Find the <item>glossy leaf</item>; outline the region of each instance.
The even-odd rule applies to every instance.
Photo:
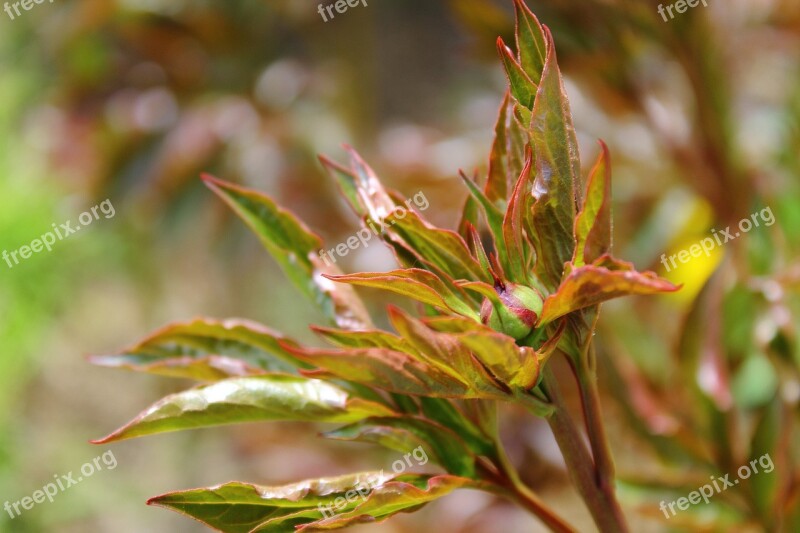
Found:
[[[319,523],[299,528],[300,532],[305,531],[335,529],[366,523],[372,523],[381,521],[400,512],[411,512],[432,501],[442,497],[457,489],[475,487],[480,485],[464,478],[443,475],[428,478],[424,476],[405,476],[384,484],[379,490],[374,490],[366,501],[351,511],[320,521]]]
[[[574,229],[576,244],[573,260],[575,266],[589,264],[610,251],[612,240],[611,195],[611,179],[610,156],[606,144],[600,141],[601,153],[589,176],[586,195],[583,207],[576,219]]]
[[[595,305],[617,297],[636,294],[652,294],[676,291],[680,288],[660,278],[653,272],[636,272],[632,264],[614,260],[605,255],[593,264],[573,269],[555,293],[549,296],[545,301],[539,324],[545,324],[576,310]]]
[[[332,281],[386,290],[409,297],[426,304],[479,320],[479,315],[470,305],[464,301],[465,297],[457,295],[438,277],[431,272],[416,268],[412,269],[396,270],[384,273],[368,272],[337,276],[328,276]]]
[[[185,323],[176,323],[162,328],[137,344],[116,355],[90,356],[90,362],[101,366],[116,367],[142,372],[207,381],[213,381],[233,376],[243,376],[261,374],[268,372],[289,372],[306,365],[292,356],[279,344],[279,340],[291,345],[293,341],[266,327],[251,321],[230,319],[222,321],[207,319],[198,319]]]
[[[544,39],[547,45],[547,56],[534,105],[530,131],[535,163],[535,178],[532,193],[536,201],[532,211],[532,226],[536,229],[533,238],[537,256],[536,274],[548,287],[553,288],[560,283],[565,263],[571,260],[575,246],[573,227],[576,213],[577,193],[580,177],[580,163],[577,143],[566,93],[558,66],[552,37],[548,29],[544,28]]]
[[[416,213],[409,211],[402,219],[393,214],[388,217],[386,222],[391,226],[389,233],[395,238],[401,239],[415,254],[434,265],[452,279],[457,280],[464,279],[489,281],[489,275],[483,272],[479,264],[471,255],[463,237],[452,231],[434,227],[420,218]]]
[[[372,417],[324,434],[325,437],[336,439],[375,443],[387,448],[403,453],[422,450],[422,457],[414,456],[413,464],[424,466],[429,460],[442,466],[450,474],[466,477],[475,477],[475,457],[470,450],[451,429],[420,418],[402,417]]]
[[[278,263],[289,279],[335,323],[342,327],[357,329],[368,327],[371,322],[362,304],[354,294],[336,294],[334,286],[320,275],[325,272],[317,255],[322,247],[322,241],[291,213],[281,208],[270,198],[264,194],[219,180],[208,175],[203,175],[206,185],[229,205],[257,235],[264,246]],[[333,274],[340,273],[331,265],[327,271]]]
[[[153,434],[238,423],[277,420],[345,423],[357,421],[367,417],[391,415],[392,411],[382,405],[357,398],[351,398],[345,390],[331,383],[302,377],[283,375],[268,375],[256,377],[231,379],[167,396],[153,405],[127,424],[109,435],[94,442],[100,444]]]
[[[354,523],[383,520],[399,512],[418,507],[447,494],[453,490],[472,485],[469,480],[452,476],[436,476],[408,475],[397,477],[378,472],[367,472],[338,477],[309,480],[284,486],[268,487],[234,482],[214,487],[169,493],[150,499],[147,504],[164,507],[189,516],[216,529],[230,533],[248,533],[252,532],[283,533],[290,531],[308,531],[326,529],[338,529]]]
[[[547,55],[547,45],[545,40],[543,27],[535,16],[522,0],[514,0],[515,4],[516,24],[515,33],[519,62],[522,68],[530,78],[536,80],[540,78],[544,69]]]
[[[498,52],[503,62],[510,84],[511,93],[518,102],[527,109],[532,109],[533,107],[537,88],[536,84],[528,75],[517,61],[512,52],[505,44],[501,38],[498,38],[497,43]]]

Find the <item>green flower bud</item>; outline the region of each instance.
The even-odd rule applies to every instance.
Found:
[[[502,284],[498,282],[495,287],[502,304],[495,306],[488,298],[484,300],[481,310],[481,317],[482,323],[517,340],[524,338],[530,334],[542,310],[543,300],[539,292],[532,288],[526,286],[509,283]]]

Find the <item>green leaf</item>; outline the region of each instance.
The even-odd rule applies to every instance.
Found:
[[[402,240],[418,257],[432,264],[454,280],[460,279],[490,281],[488,273],[484,273],[479,264],[471,255],[468,247],[462,237],[453,231],[437,228],[424,221],[416,213],[409,211],[402,219],[392,214],[385,220],[390,226],[389,233],[393,238]]]
[[[443,310],[448,310],[458,314],[479,320],[479,313],[463,300],[467,297],[456,295],[441,279],[431,272],[422,269],[412,268],[381,273],[367,272],[337,276],[326,276],[333,281],[386,290],[412,298],[423,303],[428,304]]]
[[[423,322],[413,318],[400,310],[392,307],[389,311],[390,320],[397,331],[404,338],[418,351],[420,358],[445,372],[451,373],[464,379],[472,389],[483,391],[488,394],[493,394],[498,390],[505,390],[505,387],[496,380],[497,375],[492,366],[493,361],[483,359],[484,354],[473,350],[456,335],[434,331]],[[495,334],[492,330],[475,322],[476,334],[491,335]],[[513,339],[508,339],[513,343]]]
[[[405,340],[388,332],[379,330],[359,331],[352,331],[331,329],[312,325],[311,329],[330,343],[338,347],[345,348],[360,348],[371,347],[386,348],[398,351],[408,351],[411,347]]]
[[[544,69],[547,55],[547,48],[544,31],[542,26],[536,17],[522,0],[515,0],[516,25],[515,32],[519,63],[530,79],[536,80],[540,78]]]
[[[381,472],[368,472],[337,477],[308,480],[288,485],[268,487],[235,482],[214,487],[169,493],[150,499],[148,505],[161,506],[191,517],[215,529],[229,533],[285,533],[289,531],[305,531],[342,528],[359,522],[383,520],[399,512],[413,510],[456,489],[479,485],[469,480],[452,476],[439,476],[407,475],[398,477],[386,475]]]
[[[513,53],[505,44],[502,38],[497,38],[497,45],[498,52],[503,62],[510,84],[510,89],[513,96],[520,104],[529,110],[533,108],[537,87],[536,83],[531,79],[514,57]]]
[[[475,456],[456,433],[446,427],[424,419],[407,417],[372,417],[324,434],[324,436],[332,439],[376,443],[386,448],[405,453],[421,449],[425,459],[419,459],[414,456],[418,466],[424,466],[429,459],[442,466],[451,474],[466,477],[475,477]]]
[[[530,133],[534,156],[536,178],[531,192],[536,200],[533,208],[532,223],[535,233],[531,237],[534,242],[537,257],[536,274],[551,290],[560,283],[565,263],[572,258],[575,247],[573,231],[580,174],[579,152],[566,93],[558,66],[552,36],[548,29],[544,28],[547,47],[547,57],[542,73],[531,120]]]
[[[432,501],[442,497],[459,488],[468,488],[481,486],[474,482],[461,477],[443,475],[429,478],[422,476],[404,476],[394,481],[384,484],[382,488],[373,491],[365,503],[360,505],[353,510],[299,529],[300,532],[304,531],[338,529],[358,524],[380,522],[400,512],[412,512],[417,510],[422,506]]]
[[[494,138],[490,155],[488,176],[485,191],[486,195],[492,202],[505,201],[511,188],[511,178],[513,174],[510,169],[509,154],[509,121],[514,104],[511,100],[510,88],[505,94],[499,110],[494,130]]]
[[[415,353],[403,352],[385,348],[362,348],[341,350],[306,348],[290,349],[296,356],[321,369],[321,371],[303,371],[309,375],[324,375],[328,374],[390,392],[401,394],[442,398],[469,398],[506,399],[503,390],[493,386],[490,376],[476,374],[480,369],[475,370],[469,375],[463,376],[443,362]]]
[[[214,381],[233,376],[243,376],[261,374],[268,372],[292,372],[305,365],[286,351],[279,343],[295,344],[291,340],[266,327],[251,321],[232,319],[221,321],[200,318],[189,322],[171,324],[155,332],[145,339],[117,355],[102,355],[89,357],[92,363],[102,366],[124,368],[141,372],[206,381]]]
[[[502,225],[503,238],[508,255],[508,276],[511,281],[524,284],[528,282],[528,278],[531,246],[529,244],[527,228],[530,210],[532,203],[531,188],[533,181],[533,177],[531,173],[533,161],[530,149],[526,150],[525,165],[515,185]]]
[[[281,208],[270,198],[264,194],[225,182],[208,175],[202,175],[207,186],[228,204],[258,236],[264,246],[278,263],[286,275],[301,292],[314,302],[333,323],[348,329],[363,329],[371,325],[371,321],[363,305],[352,290],[342,287],[338,289],[322,277],[323,273],[337,274],[341,272],[333,266],[324,267],[318,253],[322,247],[322,240],[290,212]]]
[[[462,174],[460,175],[467,186],[472,196],[481,207],[492,235],[493,241],[496,248],[496,254],[504,270],[510,270],[512,257],[508,254],[505,241],[503,237],[503,225],[504,215],[489,199],[477,185],[477,184]]]
[[[154,404],[126,425],[107,436],[94,442],[98,444],[123,440],[146,435],[238,423],[274,420],[344,423],[354,422],[370,416],[388,416],[394,413],[380,404],[356,398],[351,398],[345,390],[331,383],[303,377],[283,375],[268,375],[256,377],[230,379],[167,396]]]
[[[573,257],[573,265],[578,266],[591,263],[603,255],[609,252],[612,244],[611,185],[611,179],[610,156],[606,144],[600,141],[602,151],[589,176],[586,195],[583,208],[576,218],[574,228],[576,245]]]
[[[680,287],[660,278],[653,272],[636,272],[632,264],[615,260],[605,255],[597,260],[594,264],[573,269],[555,293],[546,298],[538,324],[545,324],[576,310],[596,305],[617,297],[636,294],[652,294],[677,291]]]

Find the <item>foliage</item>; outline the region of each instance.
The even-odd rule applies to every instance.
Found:
[[[483,186],[464,178],[470,193],[458,231],[436,228],[416,211],[403,209],[400,194],[383,186],[371,168],[353,151],[348,167],[321,160],[364,225],[386,226],[381,238],[397,258],[398,271],[346,275],[317,256],[323,242],[296,217],[263,194],[204,175],[204,182],[250,226],[293,284],[324,311],[330,324],[314,329],[332,348],[307,347],[265,327],[245,321],[198,320],[169,326],[120,354],[93,358],[97,364],[199,380],[199,387],[164,398],[98,443],[185,429],[267,420],[290,420],[345,424],[325,436],[370,442],[402,451],[419,442],[446,473],[380,477],[369,484],[369,494],[328,517],[317,509],[354,489],[374,472],[279,487],[263,487],[236,483],[155,497],[150,503],[177,510],[222,531],[269,531],[334,529],[412,511],[458,488],[487,490],[516,500],[556,531],[574,531],[520,481],[499,440],[493,414],[497,403],[517,403],[547,420],[562,451],[572,479],[602,531],[627,531],[614,491],[614,472],[599,410],[592,340],[600,304],[618,296],[676,291],[677,286],[611,256],[611,176],[609,152],[602,143],[597,162],[583,180],[571,114],[550,30],[517,0],[516,54],[499,39],[497,45],[511,85],[500,110],[487,180]],[[395,333],[376,329],[352,286],[365,286],[396,292],[418,302],[419,317],[391,306],[387,314]],[[551,358],[566,357],[580,385],[591,449],[587,448],[560,395]]]

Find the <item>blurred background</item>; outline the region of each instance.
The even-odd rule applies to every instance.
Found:
[[[38,4],[13,19],[0,12],[0,251],[17,249],[107,198],[117,213],[11,268],[0,261],[0,502],[16,501],[107,451],[86,442],[109,433],[162,395],[184,389],[188,383],[94,367],[84,361],[87,354],[114,353],[166,323],[200,316],[250,318],[313,344],[307,325],[322,320],[285,280],[254,238],[199,181],[201,171],[268,192],[335,245],[353,233],[357,225],[317,162],[319,152],[343,161],[342,142],[356,147],[387,184],[408,196],[422,190],[430,202],[427,219],[454,228],[466,195],[457,178],[458,169],[485,176],[493,125],[506,83],[494,46],[498,34],[513,42],[512,0],[372,0],[324,22],[314,2],[291,0],[213,2],[206,0],[60,0]],[[530,0],[531,9],[553,30],[586,168],[596,156],[598,137],[608,142],[614,163],[615,255],[686,285],[676,296],[618,301],[604,307],[598,339],[609,427],[620,476],[622,502],[636,531],[780,531],[800,522],[797,425],[800,394],[800,298],[800,4],[795,0],[712,0],[665,23],[652,0]],[[391,466],[393,452],[316,438],[323,428],[305,424],[262,424],[164,435],[112,445],[118,463],[16,518],[0,512],[0,532],[198,532],[206,529],[182,517],[143,505],[148,496],[237,479],[268,484]],[[584,531],[594,530],[585,510],[571,490],[547,425],[509,409],[502,420],[506,444],[528,483]],[[431,532],[541,531],[539,524],[524,512],[484,494],[464,492],[364,531]],[[696,508],[666,522],[657,507],[767,451],[778,465],[737,500]],[[666,274],[659,260],[769,205],[777,221]],[[345,271],[391,269],[391,255],[376,245],[348,255]],[[378,314],[386,302],[373,298],[370,305]]]

